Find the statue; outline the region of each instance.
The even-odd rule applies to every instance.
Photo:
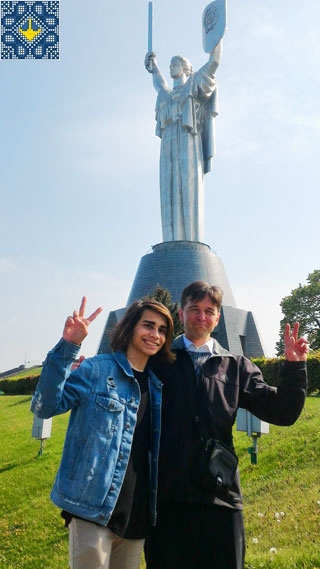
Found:
[[[156,54],[151,50],[150,31],[150,18],[149,22],[149,33],[148,52],[145,58],[146,69],[152,74],[154,86],[158,94],[156,104],[156,133],[161,139],[160,162],[160,192],[163,241],[204,241],[204,194],[203,177],[211,168],[211,159],[214,155],[214,118],[217,114],[217,105],[215,73],[221,59],[221,38],[224,31],[219,30],[220,37],[208,38],[212,34],[217,22],[216,7],[223,0],[216,0],[207,7],[203,17],[204,43],[205,50],[209,52],[209,61],[195,73],[189,61],[181,56],[173,56],[170,65],[170,75],[173,80],[173,88],[170,89],[156,62]]]

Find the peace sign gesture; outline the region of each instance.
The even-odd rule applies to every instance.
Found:
[[[303,337],[298,337],[299,328],[299,324],[300,323],[296,322],[291,332],[290,324],[286,323],[284,334],[285,356],[288,361],[306,361],[308,356],[309,348],[309,344],[307,340]]]
[[[73,315],[68,317],[65,323],[63,333],[63,339],[73,344],[80,345],[88,333],[88,328],[91,323],[101,313],[102,309],[101,306],[93,312],[90,316],[86,317],[83,315],[85,314],[86,302],[87,300],[85,296],[82,299],[79,311],[74,310]]]

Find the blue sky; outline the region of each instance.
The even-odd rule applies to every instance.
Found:
[[[101,305],[104,309],[82,347],[86,356],[95,354],[109,311],[125,306],[141,257],[154,245],[162,241],[158,177],[159,142],[154,133],[155,92],[143,62],[147,47],[147,1],[139,0],[109,3],[99,0],[60,0],[60,61],[0,61],[0,178],[1,182],[0,238],[1,350],[0,371],[26,362],[39,363],[61,335],[64,320],[86,293],[89,312]],[[239,308],[254,311],[267,355],[273,355],[281,317],[279,302],[319,267],[320,222],[319,145],[320,131],[319,88],[320,50],[320,3],[313,0],[298,1],[228,0],[228,30],[225,36],[223,56],[217,75],[219,87],[220,113],[216,121],[216,155],[211,173],[205,176],[205,241],[222,259]],[[170,82],[168,69],[171,55],[185,55],[197,69],[208,59],[202,48],[201,18],[208,1],[154,0],[154,48],[159,66]]]

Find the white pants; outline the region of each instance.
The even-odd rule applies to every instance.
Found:
[[[69,557],[71,569],[138,569],[144,544],[145,539],[126,539],[118,537],[107,528],[81,519],[73,518],[69,525]]]

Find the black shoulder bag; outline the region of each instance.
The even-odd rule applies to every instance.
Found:
[[[233,485],[238,463],[238,458],[228,446],[216,439],[203,439],[201,448],[195,459],[193,470],[193,479],[198,484],[207,492],[214,493],[220,492],[221,493],[225,492]]]

